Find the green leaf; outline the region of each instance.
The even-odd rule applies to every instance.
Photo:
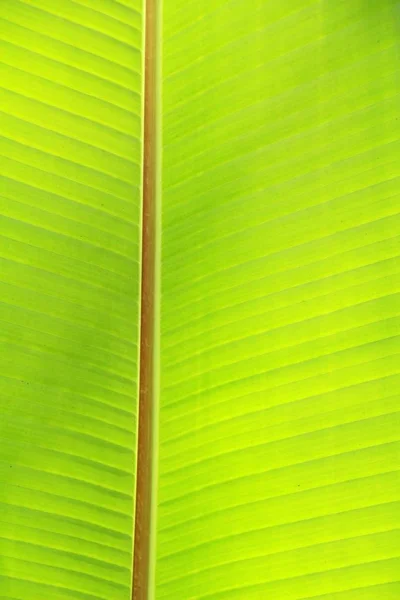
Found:
[[[156,599],[292,600],[323,597],[330,600],[397,598],[399,565],[399,422],[399,195],[399,2],[285,0],[278,2],[217,1],[204,3],[163,1],[163,120],[161,373],[158,514],[157,528]]]
[[[80,2],[39,0],[8,0],[0,5],[0,79],[0,148],[2,176],[0,180],[1,237],[0,242],[1,435],[0,458],[0,598],[27,600],[98,598],[124,600],[131,596],[137,412],[141,192],[142,20],[140,3],[119,4],[106,0]]]
[[[399,245],[400,239],[399,0],[255,0],[163,0],[35,0],[5,0],[0,3],[0,341],[0,600],[137,600],[394,600],[400,596],[399,477]],[[141,304],[153,285],[154,318],[142,340],[145,312]],[[132,590],[133,558],[137,569],[150,564],[149,582]],[[142,363],[153,354],[155,397],[143,378],[139,403],[139,369],[151,375],[153,367]],[[154,442],[153,453],[136,464],[142,437]],[[148,491],[152,498],[150,530],[141,513]],[[138,426],[139,409],[153,412],[153,422]],[[156,197],[145,196],[155,180]],[[155,59],[144,51],[151,47],[154,35]],[[151,273],[153,251],[158,261]]]

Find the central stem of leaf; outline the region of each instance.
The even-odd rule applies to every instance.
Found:
[[[157,90],[158,0],[145,0],[144,88],[143,174],[142,225],[142,269],[141,292],[140,367],[137,469],[133,580],[132,600],[148,600],[149,596],[151,570],[150,565],[153,489],[153,467],[155,387],[155,353],[156,343],[155,339],[156,289],[157,183],[158,158],[157,147]]]

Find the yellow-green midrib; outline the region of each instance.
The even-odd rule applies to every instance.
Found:
[[[18,600],[96,598],[128,600],[131,591],[136,441],[140,251],[142,112],[142,7],[140,2],[90,1],[9,0],[0,7],[0,65],[1,79],[0,122],[0,204],[1,220],[0,263],[1,378],[0,391],[2,442],[0,452],[0,597]]]

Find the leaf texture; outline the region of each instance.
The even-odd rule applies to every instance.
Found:
[[[290,0],[216,0],[203,2],[163,0],[163,112],[161,382],[156,584],[156,600],[284,600],[316,598],[335,600],[393,599],[399,596],[399,340],[399,133],[399,2]]]
[[[140,247],[141,233],[142,77],[142,8],[140,0],[6,0],[0,3],[0,219],[1,223],[0,250],[0,415],[0,598],[16,600],[129,599],[131,595],[134,499],[136,458]]]

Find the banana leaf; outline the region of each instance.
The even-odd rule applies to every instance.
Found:
[[[400,3],[396,0],[253,0],[6,0],[0,1],[0,433],[0,600],[394,600],[400,597],[399,361],[400,139]],[[150,428],[150,446],[141,450],[144,426]],[[154,182],[151,212],[145,203],[150,180]],[[150,405],[149,422],[138,419]],[[143,503],[147,505],[149,522],[142,519]],[[142,382],[146,368],[154,383]]]

